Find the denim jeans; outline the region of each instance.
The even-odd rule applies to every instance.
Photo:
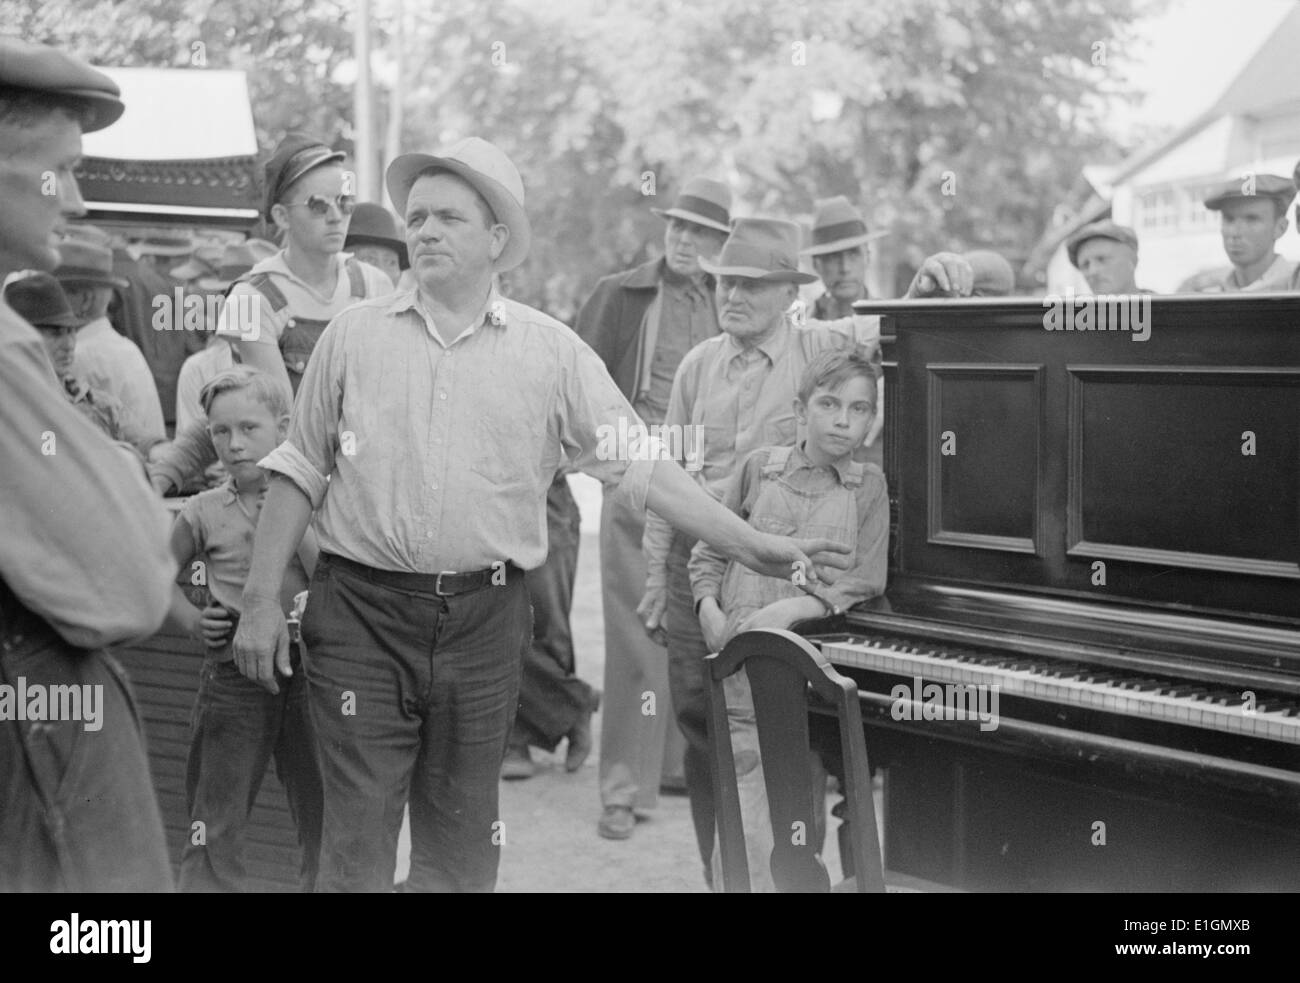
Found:
[[[321,834],[322,793],[315,738],[309,718],[306,682],[296,646],[291,647],[292,677],[276,676],[281,691],[274,695],[239,672],[233,660],[214,652],[205,660],[192,721],[192,737],[187,765],[186,792],[192,830],[181,863],[179,886],[182,891],[247,891],[244,855],[247,824],[269,762],[273,756],[302,845],[301,884],[303,891],[314,890]],[[204,843],[194,843],[193,824],[203,822]]]
[[[531,632],[531,613],[523,577],[515,570],[505,584],[444,598],[429,591],[394,588],[324,554],[314,575],[302,629],[311,714],[318,739],[324,794],[324,815],[318,891],[392,891],[402,813],[409,797],[412,847],[408,891],[493,891],[501,852],[508,835],[498,813],[499,774],[516,709],[523,647]]]
[[[139,717],[123,671],[106,652],[74,649],[42,624],[29,635],[28,626],[39,620],[30,615],[21,635],[6,631],[0,656],[0,683],[9,685],[92,686],[101,694],[99,730],[87,730],[84,720],[44,721],[0,720],[0,891],[141,892],[172,891],[173,883],[161,818],[152,785]],[[5,610],[11,629],[14,624],[13,611]]]

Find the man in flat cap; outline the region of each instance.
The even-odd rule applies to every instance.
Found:
[[[664,257],[602,279],[578,315],[575,330],[598,354],[623,393],[647,426],[663,423],[676,369],[689,349],[719,333],[712,277],[701,268],[699,259],[717,254],[729,230],[731,191],[724,183],[703,176],[687,180],[670,209],[651,209],[664,220]],[[626,503],[613,485],[605,485],[600,532],[602,598],[605,638],[604,704],[599,765],[602,812],[597,825],[599,836],[624,840],[633,834],[636,811],[646,812],[656,807],[670,716],[667,666],[662,645],[647,635],[635,611],[645,588],[646,570],[642,547],[645,514]],[[656,713],[644,713],[646,692],[655,694]]]
[[[1198,273],[1182,283],[1177,292],[1221,293],[1225,292],[1287,290],[1297,265],[1275,253],[1275,242],[1285,233],[1288,223],[1287,213],[1297,190],[1289,178],[1268,174],[1248,174],[1241,178],[1228,181],[1213,191],[1204,201],[1206,208],[1221,213],[1221,233],[1225,251],[1232,266]]]
[[[800,252],[810,258],[825,290],[814,302],[810,317],[826,321],[851,316],[853,301],[869,299],[865,279],[870,256],[869,243],[889,233],[885,232],[869,232],[863,216],[844,195],[817,202],[811,235],[811,244]]]
[[[604,435],[640,421],[593,351],[563,324],[499,294],[493,277],[522,263],[531,242],[522,181],[510,158],[484,139],[466,138],[439,155],[404,154],[389,164],[386,185],[405,226],[417,288],[358,303],[334,318],[320,339],[301,386],[288,439],[260,463],[275,473],[258,528],[235,648],[238,668],[274,692],[289,668],[286,624],[276,596],[287,563],[314,510],[321,553],[301,630],[324,783],[325,812],[319,889],[391,891],[402,812],[409,798],[412,847],[408,889],[418,891],[492,891],[501,847],[509,835],[497,812],[500,769],[516,705],[521,657],[531,621],[522,571],[540,566],[546,554],[545,493],[563,462],[621,488],[638,509],[648,506],[748,565],[781,577],[835,546],[827,540],[797,541],[756,531],[707,496],[651,439],[613,454]]]
[[[1138,256],[1138,238],[1133,230],[1107,219],[1088,224],[1076,231],[1067,241],[1067,254],[1071,263],[1084,277],[1092,293],[1098,295],[1126,295],[1146,293],[1135,284],[1135,272]]]
[[[319,337],[333,316],[359,299],[389,295],[394,286],[382,271],[342,251],[356,202],[346,190],[349,179],[342,166],[344,156],[307,135],[291,134],[281,142],[265,165],[265,216],[284,236],[284,248],[258,263],[228,291],[216,332],[230,343],[240,360],[290,385],[295,393]],[[176,440],[150,464],[150,481],[161,494],[184,486],[188,480],[218,460],[205,421],[177,431]]]
[[[176,568],[168,553],[168,517],[144,481],[138,461],[108,440],[65,399],[37,331],[0,302],[0,502],[0,740],[0,891],[165,891],[173,886],[163,831],[138,722],[123,673],[103,647],[155,633],[167,614]],[[72,172],[81,155],[81,134],[107,126],[124,111],[117,87],[108,77],[57,49],[0,36],[0,278],[22,269],[51,272],[61,261],[55,229],[85,210]],[[47,700],[60,694],[82,694],[83,701],[62,700],[58,714]],[[22,690],[32,702],[18,712],[14,695]]]

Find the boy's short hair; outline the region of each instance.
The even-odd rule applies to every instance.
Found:
[[[209,415],[211,406],[217,396],[230,392],[248,390],[254,398],[264,405],[276,420],[289,414],[291,402],[288,389],[268,374],[249,365],[239,364],[220,373],[202,387],[199,398],[204,413]]]
[[[861,345],[855,345],[849,348],[826,350],[817,355],[809,364],[801,377],[797,394],[801,402],[807,404],[815,390],[820,387],[836,388],[855,375],[860,375],[870,382],[871,402],[874,409],[877,399],[876,377],[878,361],[871,350]]]

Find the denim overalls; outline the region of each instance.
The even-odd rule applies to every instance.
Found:
[[[329,321],[290,316],[278,341],[285,367],[295,396],[312,351]],[[288,300],[267,273],[258,273],[248,278],[249,284],[257,290],[271,306],[272,312],[277,314],[288,305]],[[366,287],[363,273],[356,260],[349,258],[345,263],[353,299],[365,299]]]
[[[810,467],[802,452],[793,447],[769,448],[767,462],[761,469],[761,486],[750,513],[749,524],[761,531],[785,536],[822,537],[856,545],[859,523],[856,492],[863,482],[865,466],[853,460],[847,464],[843,481],[833,468]],[[770,871],[770,858],[774,845],[763,774],[753,702],[747,675],[743,669],[723,680],[751,882],[753,892],[775,891]],[[760,575],[733,561],[728,567],[721,586],[720,601],[727,619],[725,639],[729,642],[743,618],[777,600],[801,596],[805,592],[789,580]],[[810,762],[815,787],[825,787],[825,771],[814,753]],[[720,883],[720,850],[713,853],[715,883]],[[851,565],[856,562],[856,552],[848,558]]]

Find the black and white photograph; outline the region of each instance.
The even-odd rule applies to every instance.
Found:
[[[638,894],[877,893],[854,918],[946,895],[945,912],[1082,894],[1105,906],[1086,936],[1110,966],[1152,955],[1249,968],[1266,948],[1234,901],[1300,890],[1300,4],[1291,0],[327,0],[0,0],[0,892],[79,897],[33,944],[44,953],[149,958],[149,923],[110,922],[89,895],[360,893]]]

